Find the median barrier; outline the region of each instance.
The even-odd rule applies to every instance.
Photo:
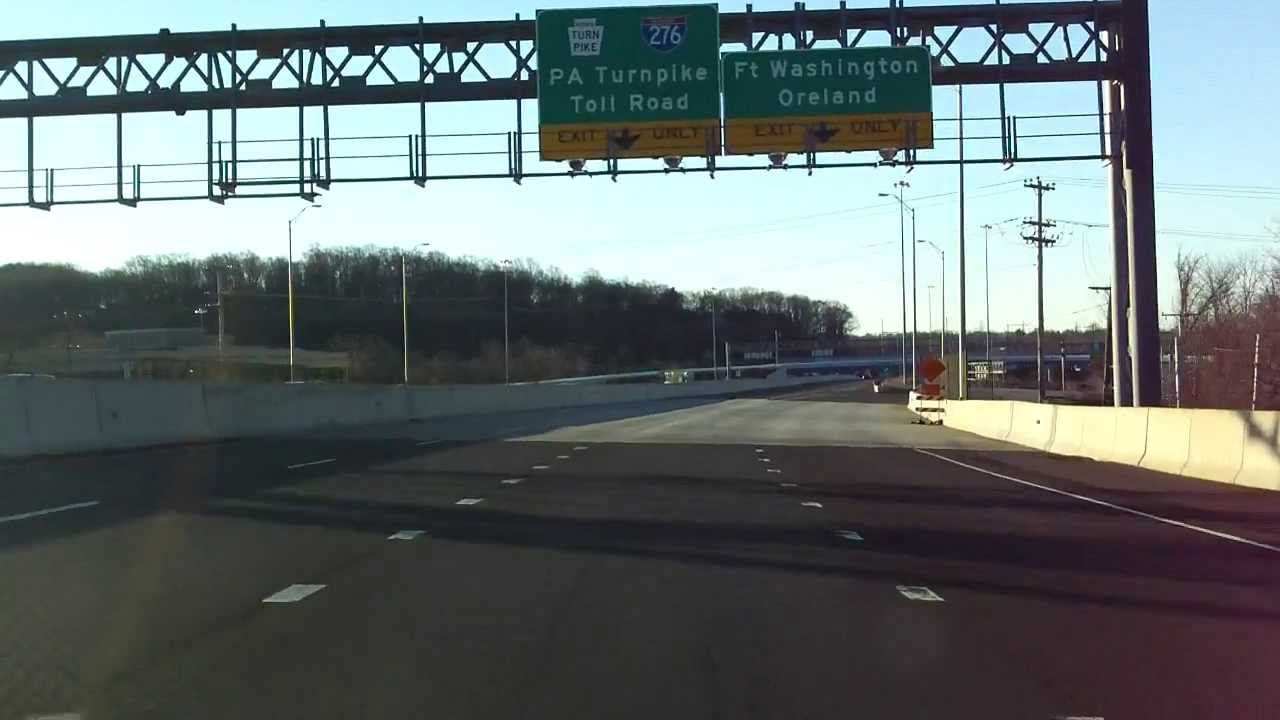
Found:
[[[1055,415],[1057,406],[1018,402],[1013,402],[1010,430],[1006,439],[1013,443],[1046,451],[1052,441]]]
[[[23,379],[20,384],[21,399],[29,440],[26,454],[93,451],[104,447],[98,412],[96,386],[93,381],[75,380],[40,381]]]
[[[1191,415],[1186,461],[1180,473],[1186,476],[1226,483],[1234,483],[1242,467],[1245,439],[1247,414],[1227,410],[1195,409],[1180,411]]]
[[[1235,479],[1236,484],[1272,490],[1280,490],[1280,411],[1241,413],[1241,419],[1245,426],[1245,438],[1243,443],[1241,468]]]
[[[9,456],[21,456],[31,453],[32,441],[29,428],[25,395],[25,378],[0,378],[0,457]]]
[[[1074,456],[1086,455],[1084,435],[1086,426],[1099,420],[1101,415],[1106,414],[1105,409],[1070,406],[1059,406],[1056,411],[1053,428],[1052,441],[1048,448],[1051,453]]]
[[[202,384],[176,382],[92,382],[91,391],[96,399],[98,423],[101,437],[99,448],[130,448],[184,442],[208,440],[213,437],[207,418]]]
[[[1085,411],[1085,420],[1081,432],[1080,444],[1077,454],[1100,461],[1108,460],[1114,455],[1116,447],[1117,419],[1117,410],[1113,408],[1100,408],[1073,408]],[[1060,423],[1062,418],[1061,412],[1065,407],[1060,409]],[[1145,439],[1145,426],[1142,432]]]
[[[1003,440],[1008,437],[1010,430],[1014,403],[1007,401],[974,400],[946,401],[943,425],[991,438]]]
[[[1149,408],[1122,408],[1114,408],[1115,418],[1115,442],[1110,456],[1098,458],[1102,460],[1137,466],[1141,463],[1147,448],[1148,434]]]
[[[1187,462],[1191,430],[1191,412],[1168,408],[1150,408],[1148,412],[1146,448],[1138,466],[1148,469],[1173,474],[1180,474]]]

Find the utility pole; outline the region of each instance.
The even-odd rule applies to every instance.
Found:
[[[1045,184],[1038,178],[1033,182],[1028,180],[1023,186],[1035,191],[1037,196],[1037,220],[1025,220],[1024,224],[1033,229],[1033,233],[1023,236],[1026,241],[1037,246],[1037,331],[1036,335],[1037,355],[1037,381],[1038,403],[1044,403],[1046,398],[1045,389],[1045,359],[1043,345],[1044,323],[1044,247],[1057,243],[1055,238],[1046,237],[1045,231],[1057,226],[1052,222],[1044,221],[1044,194],[1055,189],[1054,184]]]
[[[1104,341],[1103,368],[1101,399],[1101,405],[1106,405],[1107,372],[1109,365],[1111,370],[1113,383],[1117,383],[1116,374],[1117,369],[1111,356],[1111,347],[1113,326],[1112,297],[1112,286],[1090,286],[1090,290],[1105,293],[1107,308],[1107,326],[1106,337]],[[1115,399],[1115,406],[1120,407],[1118,394]]]

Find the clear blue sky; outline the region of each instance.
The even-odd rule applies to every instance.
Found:
[[[808,178],[802,171],[649,178],[537,180],[518,187],[506,181],[336,187],[297,227],[297,245],[371,244],[400,247],[425,241],[444,252],[494,258],[528,258],[575,275],[594,269],[606,276],[655,281],[686,289],[755,286],[842,300],[853,308],[866,331],[901,329],[897,207],[876,197],[904,176],[899,169],[825,171]],[[1249,43],[1250,29],[1280,25],[1280,8],[1273,3],[1152,0],[1154,88],[1158,217],[1160,228],[1257,235],[1280,214],[1280,193],[1267,200],[1185,193],[1179,184],[1280,187],[1271,119],[1280,116],[1277,74],[1266,47]],[[134,210],[114,206],[0,211],[0,261],[60,261],[98,270],[139,254],[244,251],[283,254],[286,219],[302,205],[299,200],[237,201],[222,207],[200,202],[146,205]],[[517,0],[417,3],[405,0],[178,3],[156,0],[49,0],[7,6],[0,39],[222,29],[234,21],[244,28],[395,22],[497,19],[532,15],[537,5]],[[969,169],[970,328],[979,328],[983,318],[982,224],[1033,214],[1034,197],[1020,186],[1024,177],[1106,179],[1106,171],[1097,162]],[[1102,318],[1088,284],[1110,284],[1108,230],[1065,226],[1061,245],[1047,253],[1047,318],[1050,326],[1086,325]],[[1019,241],[1017,224],[1007,224],[991,236],[992,327],[1035,322],[1033,251]],[[167,114],[126,117],[126,162],[203,161],[204,115],[195,112],[181,119]],[[113,118],[38,120],[38,167],[114,163]],[[948,250],[949,327],[958,323],[958,206],[954,195],[919,201],[919,234]],[[510,102],[431,106],[431,133],[513,130]],[[1011,113],[1091,112],[1095,88],[1088,85],[1014,87],[1009,92]],[[416,106],[335,109],[334,135],[416,133]],[[1109,220],[1104,187],[1065,182],[1046,201],[1049,217],[1090,223]],[[1225,256],[1261,251],[1262,243],[1161,236],[1161,309],[1170,309],[1173,256],[1179,246]],[[286,138],[296,131],[296,111],[255,111],[242,115],[241,138]],[[955,192],[957,170],[921,168],[910,174],[909,199]],[[0,121],[0,170],[24,168],[24,121]],[[927,284],[940,284],[936,253],[921,245],[919,257],[920,327],[928,327]],[[969,118],[996,114],[994,88],[969,88],[965,99]],[[935,115],[955,117],[955,89],[935,90]],[[791,8],[790,1],[755,2],[759,10]],[[998,132],[993,124],[973,123],[969,135]],[[0,185],[23,184],[21,175],[0,175]],[[741,11],[742,3],[723,3],[722,12]],[[880,6],[880,2],[854,0],[850,6]],[[936,325],[941,303],[936,290],[933,303]],[[836,4],[811,1],[811,9]]]

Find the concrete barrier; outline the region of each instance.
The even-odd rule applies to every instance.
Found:
[[[1114,408],[1078,408],[1087,411],[1083,414],[1084,423],[1081,433],[1080,446],[1076,454],[1096,460],[1106,460],[1114,455],[1116,444],[1117,414]],[[1145,426],[1142,434],[1145,439]],[[1061,413],[1065,408],[1060,408],[1060,419]]]
[[[18,378],[0,378],[0,456],[14,456],[28,454],[32,451],[30,430],[24,391],[27,380]]]
[[[1078,456],[1085,455],[1085,429],[1089,424],[1098,420],[1100,415],[1107,414],[1104,409],[1069,406],[1059,406],[1054,419],[1053,439],[1047,450],[1056,454]],[[1100,409],[1103,412],[1093,412]]]
[[[1234,483],[1242,466],[1246,432],[1246,420],[1247,414],[1228,410],[1196,409],[1190,411],[1191,417],[1186,461],[1180,473],[1186,476],[1226,483]]]
[[[1102,460],[1137,466],[1140,464],[1147,450],[1149,413],[1149,408],[1116,408],[1115,413],[1115,440],[1112,453],[1109,457],[1098,458]]]
[[[104,448],[129,448],[164,444],[207,440],[213,437],[207,421],[202,385],[176,382],[101,382],[93,384],[92,392],[96,395],[97,412],[100,434],[99,445]]]
[[[1252,487],[1274,490],[1280,490],[1280,412],[1254,412],[1242,416],[1242,421],[1245,425],[1245,438],[1243,443],[1241,468],[1235,479],[1236,484]]]
[[[286,385],[251,385],[0,378],[0,457],[77,452],[288,433],[336,427],[402,422],[412,419],[632,402],[650,399],[722,396],[726,394],[810,384],[827,379],[800,378],[721,381],[666,386],[650,384],[403,387],[308,384]]]
[[[1012,403],[1013,407],[1010,431],[1006,439],[1013,443],[1046,451],[1052,441],[1057,406],[1018,402]]]
[[[1181,474],[1188,460],[1192,412],[1167,408],[1150,408],[1148,412],[1146,447],[1145,452],[1138,466],[1148,469],[1173,474]]]
[[[99,449],[101,442],[101,429],[98,411],[96,384],[92,381],[76,380],[38,381],[23,381],[22,400],[29,436],[28,454],[36,454],[85,451]]]

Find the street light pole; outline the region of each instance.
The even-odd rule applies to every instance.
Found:
[[[296,382],[295,369],[295,327],[293,281],[293,274],[292,229],[295,222],[309,209],[323,207],[319,204],[314,203],[303,208],[289,220],[288,225],[287,293],[288,297],[288,324],[289,346],[289,372],[290,382]]]
[[[401,256],[402,302],[402,328],[403,350],[403,383],[407,386],[409,382],[409,358],[408,309],[406,257],[406,253],[402,250]],[[427,247],[430,243],[419,243],[413,248]]]
[[[899,181],[893,185],[899,190],[896,196],[890,193],[878,193],[879,197],[895,199],[899,203],[900,213],[900,245],[901,267],[902,315],[902,337],[901,341],[902,379],[905,385],[907,376],[907,336],[908,330],[907,317],[905,231],[905,210],[911,210],[913,219],[913,242],[914,244],[915,211],[906,204],[903,197],[903,190],[911,185],[905,181]],[[915,385],[915,372],[916,356],[914,322],[913,320],[912,341],[912,384]],[[914,264],[914,246],[913,248],[912,301],[912,307],[913,319],[915,313],[916,293]]]
[[[510,385],[510,364],[509,341],[509,291],[508,286],[509,274],[512,262],[508,259],[502,261],[504,281],[504,383]]]
[[[967,336],[966,257],[965,232],[966,228],[964,130],[964,88],[961,84],[958,88],[959,180],[959,208],[959,267],[960,297],[958,366],[959,398],[963,400],[968,398],[968,356],[966,340]]]
[[[939,253],[942,268],[941,272],[942,310],[940,354],[945,359],[946,315],[946,288],[945,284],[946,274],[945,251],[937,245],[930,241],[926,240],[919,240],[918,243],[927,244]]]
[[[717,339],[716,316],[716,297],[718,290],[712,287],[711,309],[712,331],[712,350],[713,380],[718,380]]]
[[[984,233],[984,280],[985,284],[986,362],[988,376],[991,386],[993,400],[994,398],[995,382],[991,354],[991,331],[990,308],[990,282],[989,251],[989,238],[992,224],[983,225]]]

